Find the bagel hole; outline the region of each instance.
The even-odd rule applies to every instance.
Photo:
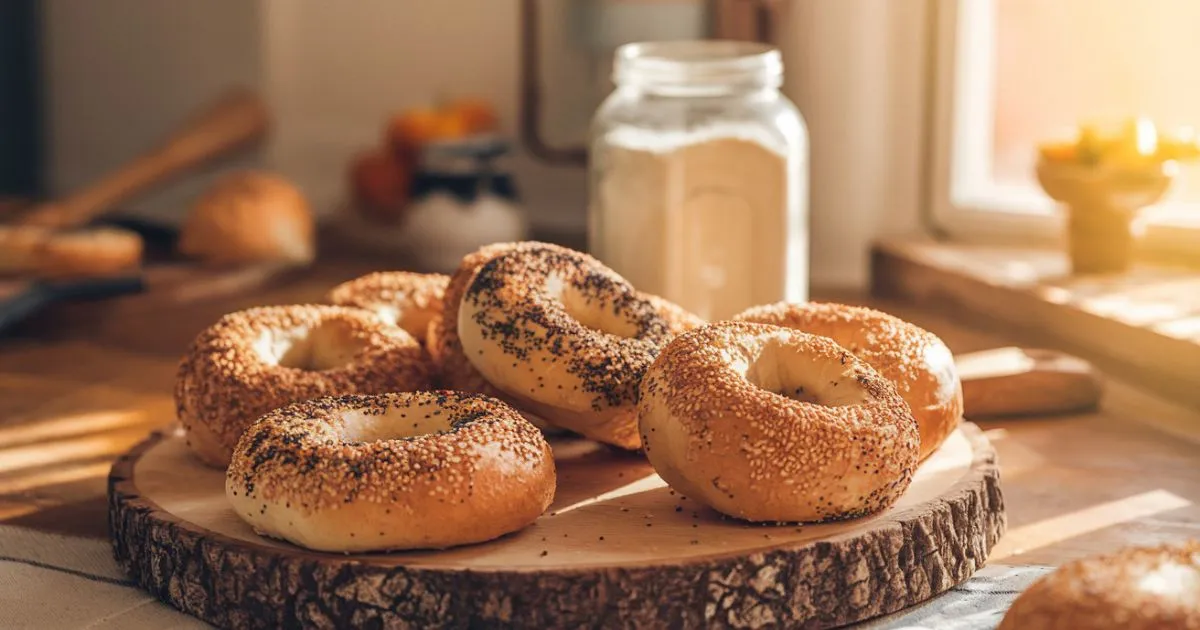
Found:
[[[344,423],[343,438],[351,442],[368,442],[407,439],[448,431],[454,428],[452,415],[447,411],[435,405],[426,404],[390,408],[383,414],[373,413],[369,415],[360,410],[347,411],[343,416]]]
[[[638,334],[638,329],[635,323],[613,312],[612,306],[600,300],[590,299],[580,291],[570,286],[562,286],[560,300],[568,314],[586,328],[603,334],[626,339],[634,338]],[[555,287],[551,286],[552,293]]]
[[[815,362],[795,344],[773,339],[763,345],[757,355],[746,364],[744,375],[750,383],[774,394],[796,401],[830,407],[857,405],[868,401],[868,396],[862,385],[845,371],[845,366],[837,362],[827,363]]]
[[[323,371],[343,367],[351,363],[364,346],[362,340],[357,337],[348,323],[336,320],[322,322],[315,327],[294,329],[289,331],[265,331],[256,343],[257,352],[265,362],[288,368],[310,371]]]
[[[802,386],[788,387],[782,387],[770,390],[774,393],[796,401],[815,404],[821,404],[820,398],[813,393]]]

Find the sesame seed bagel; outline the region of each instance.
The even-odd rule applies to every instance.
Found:
[[[176,412],[187,433],[188,444],[201,460],[212,466],[224,467],[244,430],[262,414],[293,402],[342,393],[378,393],[424,389],[430,386],[430,367],[427,356],[413,337],[400,328],[384,323],[368,311],[348,307],[313,305],[258,307],[224,316],[195,339],[180,364],[175,389]]]
[[[830,339],[781,327],[741,322],[718,322],[674,338],[661,353],[643,378],[639,405],[641,434],[646,454],[658,474],[676,490],[729,516],[759,522],[815,522],[855,517],[879,511],[893,504],[908,487],[917,465],[919,448],[917,424],[892,383]]]
[[[330,291],[327,300],[335,305],[360,307],[374,312],[386,322],[399,326],[424,344],[431,321],[442,313],[444,293],[450,277],[442,274],[430,274],[390,271],[372,273],[341,284]]]
[[[637,293],[624,279],[588,255],[560,248],[536,247],[499,255],[478,269],[459,305],[457,330],[465,355],[489,383],[551,422],[601,442],[632,450],[640,447],[636,415],[636,400],[642,375],[671,335],[666,321],[651,302]]]
[[[919,425],[922,460],[937,449],[960,423],[963,411],[962,389],[952,354],[947,346],[934,334],[889,314],[867,308],[839,304],[819,303],[795,304],[780,303],[752,308],[734,317],[735,320],[776,325],[830,338],[870,365],[893,383],[910,408]]]
[[[226,475],[226,493],[236,513],[259,533],[315,550],[345,552],[447,547],[489,540],[528,526],[551,504],[557,486],[551,449],[539,431],[503,402],[485,396],[446,391],[361,396],[355,395],[310,400],[270,412],[249,428],[239,442]]]
[[[1192,630],[1200,628],[1200,541],[1190,541],[1179,545],[1126,548],[1110,555],[1087,558],[1068,563],[1035,582],[1014,601],[999,626],[999,630]]]

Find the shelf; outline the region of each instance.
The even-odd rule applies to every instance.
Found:
[[[872,295],[910,302],[969,322],[1019,334],[1036,343],[1077,354],[1132,382],[1187,405],[1200,406],[1200,272],[1173,267],[1143,266],[1121,275],[1070,276],[1067,256],[1054,250],[913,241],[886,241],[872,247]]]

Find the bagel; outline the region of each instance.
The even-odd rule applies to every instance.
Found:
[[[444,294],[443,320],[439,321],[435,318],[426,334],[431,354],[441,366],[449,387],[466,391],[477,391],[491,395],[503,394],[491,386],[479,373],[463,353],[457,327],[458,311],[463,295],[476,272],[485,264],[499,255],[513,251],[525,251],[537,248],[546,248],[571,254],[573,250],[547,243],[528,241],[512,243],[498,243],[486,246],[464,257],[459,267],[451,277]],[[706,323],[702,318],[663,298],[650,294],[641,293],[664,318],[672,335],[694,329]]]
[[[486,246],[464,257],[459,266],[451,276],[444,291],[442,313],[432,320],[427,331],[427,347],[438,371],[441,384],[450,389],[487,395],[511,404],[528,420],[540,429],[552,435],[566,432],[522,407],[488,382],[471,364],[463,352],[457,329],[457,315],[462,296],[474,275],[482,265],[501,253],[534,245],[557,246],[538,243],[499,243]]]
[[[420,345],[406,331],[381,321],[368,311],[338,306],[298,305],[261,307],[228,314],[196,337],[180,364],[175,389],[176,412],[185,429],[189,446],[204,463],[224,468],[243,431],[262,414],[293,402],[335,394],[354,393],[379,393],[424,389],[430,386],[430,363]]]
[[[465,256],[451,277],[444,292],[442,316],[432,321],[426,334],[428,351],[438,367],[442,384],[449,389],[481,393],[498,398],[514,406],[529,420],[548,433],[562,433],[551,422],[533,412],[536,403],[517,400],[490,384],[464,354],[458,331],[458,315],[463,296],[472,280],[481,267],[500,255],[516,251],[543,249],[560,252],[564,255],[574,255],[575,251],[556,245],[533,241],[493,243]],[[698,327],[704,323],[699,317],[660,297],[644,294],[665,319],[671,333],[675,334]]]
[[[910,408],[919,425],[922,461],[936,450],[960,423],[963,412],[963,395],[952,352],[937,336],[919,327],[886,313],[863,307],[824,303],[791,304],[779,303],[749,309],[734,317],[734,320],[776,325],[830,338],[866,362],[893,383]]]
[[[652,302],[637,293],[624,279],[588,255],[560,248],[534,246],[512,251],[493,258],[477,271],[459,305],[457,331],[463,350],[473,366],[490,384],[552,423],[598,441],[629,449],[640,447],[635,404],[641,376],[670,336],[669,326]]]
[[[998,630],[1155,630],[1200,628],[1200,541],[1191,541],[1178,545],[1126,548],[1110,555],[1087,558],[1070,562],[1036,581],[1015,600],[1000,623]]]
[[[701,327],[705,324],[705,320],[676,304],[656,295],[639,292],[638,295],[648,301],[657,313],[662,316],[667,326],[669,334],[673,336]]]
[[[425,274],[393,271],[372,273],[340,284],[328,293],[328,301],[335,305],[358,307],[375,312],[384,321],[401,327],[420,342],[425,343],[431,321],[442,313],[444,293],[449,280],[448,276],[441,274]]]
[[[142,262],[144,245],[142,238],[135,232],[121,228],[103,227],[58,232],[38,226],[26,226],[14,227],[0,226],[0,274],[29,275],[50,279],[113,276],[137,271]]]
[[[674,489],[729,516],[757,522],[815,522],[851,518],[877,512],[893,504],[908,487],[917,465],[919,449],[917,424],[892,383],[830,339],[781,327],[741,322],[718,322],[674,338],[660,354],[642,380],[639,407],[642,447],[657,473]]]
[[[571,251],[556,245],[532,241],[528,242],[500,243],[485,246],[463,258],[459,266],[451,276],[444,293],[443,314],[439,327],[430,331],[431,353],[438,360],[445,385],[451,389],[482,393],[504,399],[504,394],[489,383],[470,362],[463,351],[458,331],[458,315],[463,296],[478,270],[497,256],[514,251],[525,251],[537,248],[547,248],[565,253]]]
[[[478,395],[443,391],[320,398],[269,412],[241,437],[226,475],[226,494],[235,512],[258,532],[314,550],[344,552],[447,547],[490,540],[530,525],[551,503],[555,492],[555,467],[550,448],[538,430],[501,401]]]

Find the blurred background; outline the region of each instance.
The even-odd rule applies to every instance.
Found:
[[[1200,506],[1196,442],[1200,437],[1200,147],[1200,2],[1193,0],[119,0],[0,0],[0,524],[105,540],[108,535],[107,477],[113,459],[175,420],[174,386],[179,357],[200,332],[228,313],[266,304],[330,303],[334,286],[379,270],[451,271],[482,244],[533,238],[586,249],[598,231],[593,215],[606,214],[610,257],[597,254],[638,288],[713,320],[725,315],[689,303],[718,303],[732,314],[751,304],[808,299],[869,305],[918,323],[946,339],[967,385],[993,389],[989,402],[1038,417],[983,425],[1002,462],[1010,534],[989,560],[1050,565],[1120,544],[1194,537]],[[646,120],[600,109],[614,92],[614,54],[625,43],[716,39],[760,42],[779,50],[785,99],[762,81],[715,106],[705,96],[631,98]],[[710,137],[647,156],[598,139],[604,119],[666,136],[747,116],[760,132],[792,139],[786,150]],[[0,591],[24,611],[102,616],[104,606],[135,610],[106,594],[95,608],[61,605],[62,588],[38,587],[34,605],[22,589]],[[0,537],[0,555],[39,548],[10,533]],[[109,549],[77,553],[53,538],[56,555],[110,560]],[[622,194],[597,214],[606,176]],[[750,55],[774,72],[773,53]],[[1040,418],[1047,405],[1072,415]]]
[[[439,2],[369,0],[337,5],[312,1],[128,0],[82,3],[65,0],[8,0],[0,10],[0,195],[19,198],[55,198],[85,186],[137,156],[233,86],[249,88],[268,105],[270,132],[265,141],[120,202],[119,213],[176,225],[219,173],[255,165],[276,172],[300,188],[319,217],[329,219],[354,196],[353,161],[380,144],[396,115],[463,98],[483,106],[509,148],[499,148],[495,164],[515,181],[522,214],[536,235],[582,235],[586,227],[587,169],[570,152],[583,150],[595,106],[612,90],[609,75],[614,48],[629,41],[724,37],[767,40],[782,48],[786,74],[784,91],[803,112],[811,133],[810,272],[813,286],[863,287],[868,278],[869,243],[881,237],[927,234],[973,240],[1057,241],[1064,220],[1035,178],[1038,143],[1074,136],[1079,125],[1093,121],[1118,126],[1139,115],[1168,130],[1192,125],[1200,115],[1200,85],[1194,65],[1200,46],[1187,30],[1200,20],[1200,6],[1188,0],[1086,0],[975,2],[824,0],[761,3],[744,0],[462,0]],[[1165,241],[1195,245],[1200,186],[1184,164],[1184,175],[1151,227]]]

